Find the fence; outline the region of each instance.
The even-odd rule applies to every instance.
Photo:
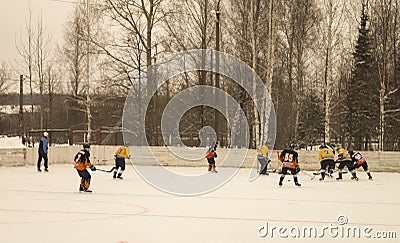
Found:
[[[145,150],[138,149],[134,149],[131,155],[136,164],[149,165],[159,165],[157,161],[152,157],[155,156],[162,166],[202,167],[207,165],[206,159],[201,156],[196,160],[185,160],[168,151],[167,147],[151,147],[152,154],[148,154]],[[394,172],[400,172],[400,152],[378,152],[366,151],[362,153],[367,160],[371,171]],[[36,165],[37,159],[37,148],[15,148],[17,149],[2,148],[0,151],[0,166],[13,166]],[[59,164],[72,163],[73,157],[81,148],[81,146],[51,146],[49,149],[49,164]],[[91,147],[92,162],[96,165],[110,165],[114,164],[113,155],[119,146],[95,146]],[[319,168],[318,151],[298,151],[299,155],[299,160],[301,168],[305,170],[316,170]],[[249,150],[246,156],[241,167],[248,168],[259,165],[256,159],[257,150]],[[217,166],[224,167],[223,161],[229,149],[218,148]],[[278,151],[271,152],[271,166],[275,169],[278,165],[277,155]],[[195,148],[201,154],[205,154],[207,148]]]

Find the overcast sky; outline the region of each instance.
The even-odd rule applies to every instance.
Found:
[[[61,42],[64,24],[68,16],[72,11],[74,5],[72,2],[76,0],[1,0],[0,15],[0,62],[5,61],[15,63],[14,59],[21,59],[16,48],[15,41],[19,41],[21,35],[26,35],[26,24],[29,19],[29,3],[31,4],[32,16],[32,23],[36,25],[39,14],[42,14],[43,24],[46,32],[51,35],[53,42]]]

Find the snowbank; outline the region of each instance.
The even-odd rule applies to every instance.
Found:
[[[27,147],[22,144],[22,139],[19,137],[0,137],[0,148],[25,148]]]

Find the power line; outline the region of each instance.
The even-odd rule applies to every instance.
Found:
[[[76,1],[60,0],[49,0],[47,1],[56,2],[62,3],[75,4],[85,4],[85,2]],[[93,3],[89,3],[89,5],[106,6],[103,4]]]
[[[64,3],[75,4],[82,4],[79,2],[74,1],[60,0],[49,0],[47,1],[56,2]]]

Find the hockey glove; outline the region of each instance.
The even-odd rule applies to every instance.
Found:
[[[89,167],[92,171],[96,171],[96,167],[92,165],[93,166]]]

